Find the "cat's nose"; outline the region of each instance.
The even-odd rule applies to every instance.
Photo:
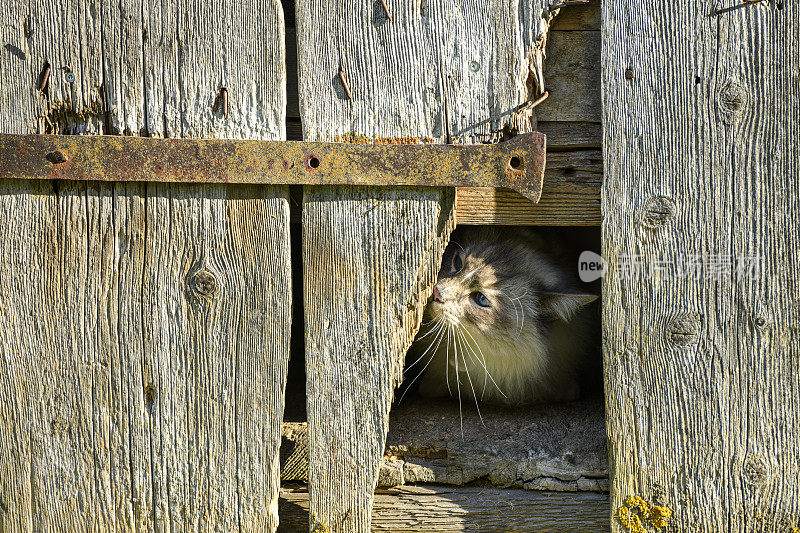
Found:
[[[435,285],[433,292],[433,301],[439,302],[443,302],[441,295],[437,287]]]

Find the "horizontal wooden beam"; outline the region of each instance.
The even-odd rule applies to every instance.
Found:
[[[490,406],[483,406],[479,415],[473,406],[465,406],[461,416],[457,403],[452,401],[410,398],[392,408],[387,443],[378,481],[379,488],[415,483],[435,483],[453,485],[464,485],[479,482],[505,487],[537,490],[576,491],[608,491],[608,473],[603,401],[598,399],[560,405],[531,406],[521,410],[511,410]],[[284,423],[281,451],[281,474],[283,482],[308,480],[308,449],[305,423]]]
[[[600,200],[600,189],[602,182],[602,155],[599,148],[569,152],[548,153],[542,195],[538,203],[534,204],[511,189],[458,188],[456,196],[456,219],[458,224],[536,225],[555,226],[582,225],[599,225],[601,221]]]
[[[474,486],[462,487],[409,486],[376,491],[372,513],[372,530],[390,533],[487,531],[589,531],[595,533],[604,533],[610,531],[610,512],[608,495],[603,493],[574,493],[542,492]],[[280,525],[277,532],[293,533],[308,528],[308,490],[301,485],[281,488],[279,503]]]

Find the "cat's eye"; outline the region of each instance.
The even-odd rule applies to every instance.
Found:
[[[489,307],[490,305],[489,301],[483,293],[479,292],[472,293],[472,298],[475,303],[482,307]]]
[[[453,261],[453,270],[456,274],[458,272],[463,268],[463,264],[459,254],[455,254]]]

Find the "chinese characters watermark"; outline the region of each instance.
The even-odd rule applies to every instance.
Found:
[[[639,279],[643,277],[658,279],[673,279],[678,278],[698,280],[703,279],[723,279],[731,276],[736,279],[758,279],[764,268],[764,257],[759,255],[703,254],[682,254],[667,256],[647,256],[635,254],[620,254],[611,267],[597,252],[585,251],[580,254],[578,262],[579,278],[584,282],[592,282],[607,274],[612,268],[615,275],[624,279]]]

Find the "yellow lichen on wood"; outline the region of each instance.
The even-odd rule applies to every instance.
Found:
[[[645,500],[638,496],[630,496],[625,501],[625,505],[621,506],[617,511],[617,519],[624,528],[632,533],[646,533],[646,529],[645,525],[648,523],[656,529],[660,529],[666,527],[667,521],[672,515],[672,511],[668,507],[656,505],[650,506]]]
[[[330,530],[327,525],[323,522],[318,520],[316,514],[311,513],[311,521],[313,522],[313,526],[310,533],[330,533]]]

